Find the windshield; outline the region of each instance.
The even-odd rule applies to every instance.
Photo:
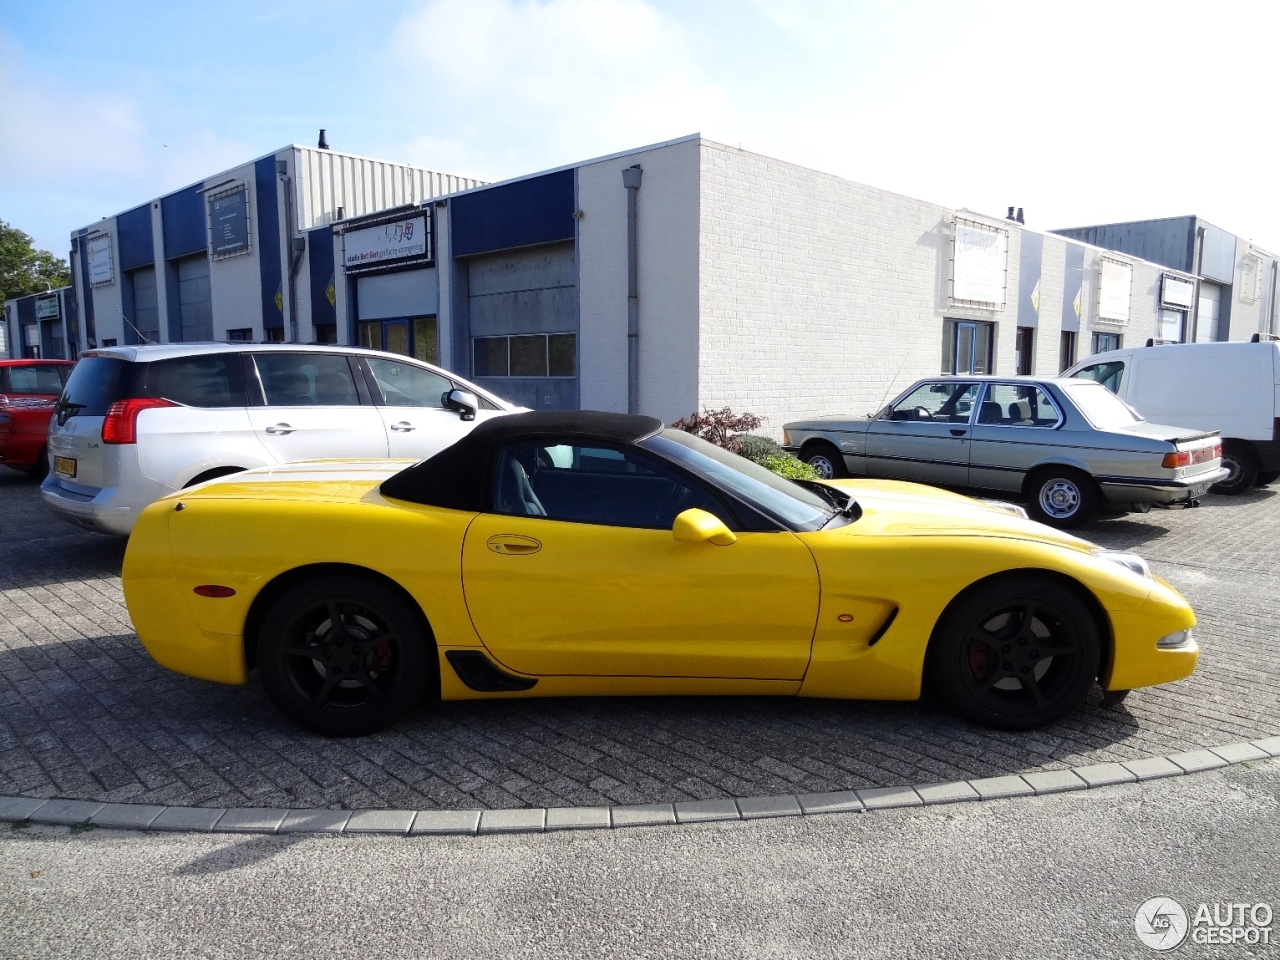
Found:
[[[1062,381],[1062,388],[1079,410],[1094,427],[1101,429],[1124,428],[1143,421],[1142,417],[1132,408],[1099,382],[1083,379]]]
[[[798,484],[780,477],[762,466],[686,432],[669,428],[642,441],[638,444],[682,465],[693,472],[708,478],[764,512],[794,529],[815,530],[824,525],[837,511],[828,499]]]

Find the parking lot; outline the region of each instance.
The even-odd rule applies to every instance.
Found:
[[[970,726],[931,702],[882,704],[784,699],[586,699],[443,704],[424,710],[387,732],[360,740],[330,740],[296,729],[273,710],[256,681],[241,689],[173,675],[153,663],[134,637],[123,601],[119,574],[125,541],[80,531],[46,513],[32,480],[0,467],[0,795],[194,806],[474,809],[671,802],[925,783],[1074,767],[1205,747],[1280,734],[1280,489],[1260,489],[1236,498],[1208,497],[1201,508],[1102,519],[1080,531],[1096,543],[1141,553],[1192,602],[1200,620],[1201,667],[1188,681],[1133,693],[1120,707],[1103,710],[1096,701],[1051,728],[1025,733],[997,733]]]

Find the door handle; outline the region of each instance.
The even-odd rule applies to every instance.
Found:
[[[288,435],[296,430],[289,423],[279,423],[268,427],[264,430],[267,434],[278,435]]]
[[[967,428],[951,428],[950,431],[951,435],[957,437],[963,437],[967,432]]]
[[[489,538],[486,542],[487,548],[491,551],[502,555],[517,556],[530,555],[542,550],[542,544],[534,538],[517,535],[496,535]]]
[[[391,425],[389,429],[399,432],[407,432],[415,430],[415,426],[406,421],[401,421]]]

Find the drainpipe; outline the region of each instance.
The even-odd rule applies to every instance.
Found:
[[[627,192],[628,303],[628,412],[634,414],[639,412],[639,323],[637,223],[638,219],[638,192],[641,186],[642,168],[637,164],[622,170],[624,187]]]
[[[293,212],[293,199],[291,178],[289,174],[287,161],[277,161],[277,169],[280,180],[283,186],[286,232],[290,239],[289,250],[288,281],[288,316],[289,342],[298,343],[298,330],[296,300],[296,280],[305,248],[305,238],[293,236],[296,228]]]

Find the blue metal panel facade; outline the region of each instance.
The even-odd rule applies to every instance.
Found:
[[[151,209],[150,203],[116,216],[117,238],[121,271],[127,271],[142,266],[151,265],[154,261],[154,244]]]
[[[73,271],[73,282],[77,282],[77,289],[82,291],[80,298],[84,302],[87,344],[91,347],[96,346],[96,328],[93,297],[88,281],[89,272],[87,244],[85,240],[88,230],[83,228],[73,240],[73,251],[78,251],[79,271]]]
[[[199,191],[201,185],[196,185],[160,199],[165,259],[172,259],[207,251],[207,238],[205,222],[205,206],[203,196]]]
[[[336,308],[329,298],[329,288],[336,284],[333,233],[329,226],[307,232],[308,263],[310,276],[310,297],[313,324],[333,324],[337,322]]]
[[[567,170],[509,184],[480,190],[457,197],[451,201],[452,251],[455,258],[542,243],[575,239],[575,223],[572,215],[575,209],[575,171]]]
[[[1188,216],[1148,221],[1090,226],[1055,230],[1053,233],[1106,249],[1124,253],[1188,273],[1193,270],[1196,218]]]
[[[283,289],[282,285],[283,271],[280,254],[281,221],[277,191],[277,172],[275,156],[270,156],[258,160],[255,165],[258,253],[261,283],[262,314],[264,329],[283,328],[284,320],[282,307]]]

